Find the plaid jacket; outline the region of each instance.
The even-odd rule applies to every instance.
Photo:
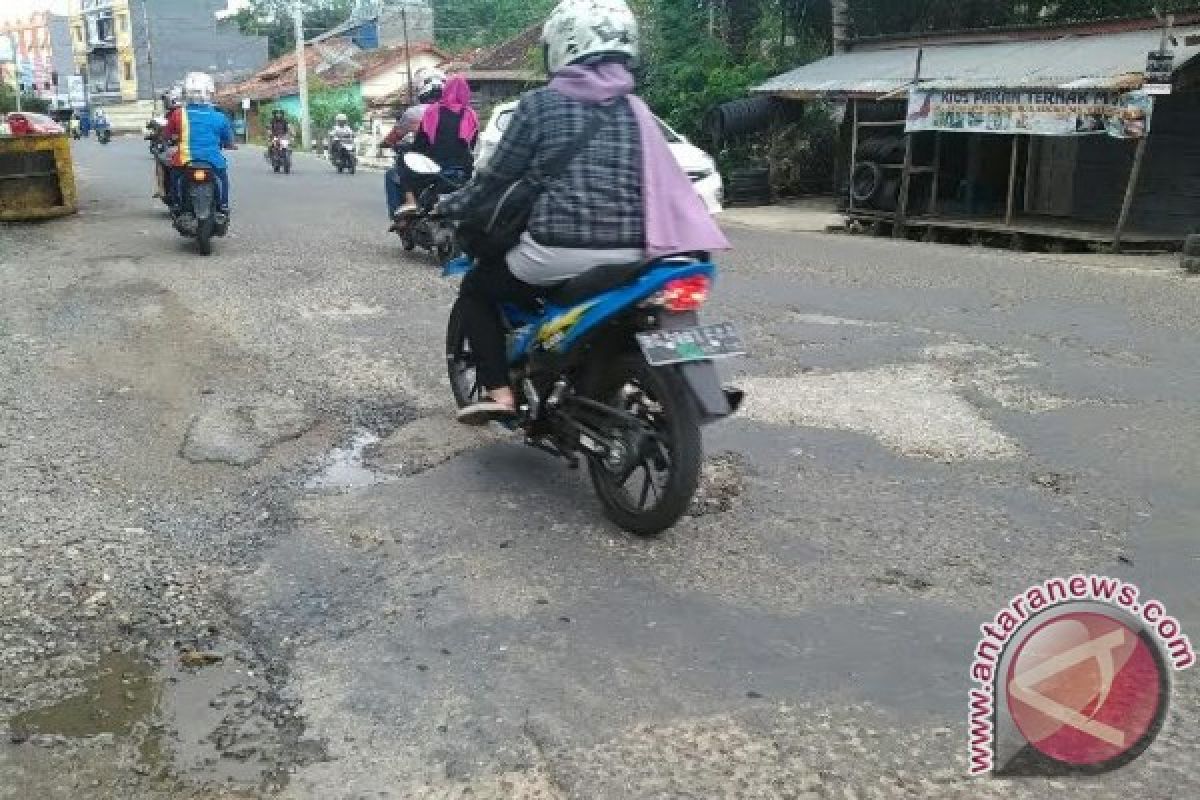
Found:
[[[529,225],[529,232],[538,243],[551,247],[610,249],[645,247],[645,232],[642,193],[642,166],[640,137],[637,121],[628,103],[619,102],[609,120],[536,201]],[[480,198],[492,196],[533,169],[539,169],[582,135],[592,108],[545,87],[524,94],[491,160],[465,189],[441,201],[444,209],[451,214],[461,213]]]

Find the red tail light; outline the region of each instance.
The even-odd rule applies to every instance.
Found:
[[[667,283],[659,294],[657,298],[665,309],[671,312],[684,312],[698,310],[706,301],[711,285],[710,277],[704,275],[697,275],[673,280]]]

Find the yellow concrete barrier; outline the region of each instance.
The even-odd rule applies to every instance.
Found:
[[[76,190],[69,139],[65,134],[49,135],[0,136],[0,221],[22,221],[52,218],[77,212]]]

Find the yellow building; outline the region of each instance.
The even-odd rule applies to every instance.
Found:
[[[68,7],[75,64],[79,74],[84,75],[88,85],[88,92],[93,101],[101,103],[138,100],[139,94],[137,54],[134,45],[134,27],[129,0],[70,0]]]

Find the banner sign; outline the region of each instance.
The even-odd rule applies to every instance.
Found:
[[[1122,92],[1102,90],[914,90],[909,93],[906,132],[940,131],[1065,136],[1104,134],[1123,139],[1142,138],[1149,130],[1154,100],[1143,92]]]

